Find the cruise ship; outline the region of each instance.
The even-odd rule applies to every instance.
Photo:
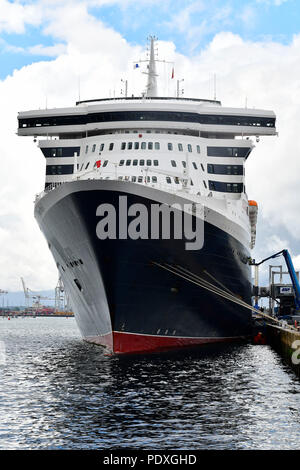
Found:
[[[257,203],[248,199],[245,184],[245,164],[260,136],[276,136],[275,113],[267,110],[223,107],[218,100],[159,96],[158,92],[154,38],[151,37],[146,92],[139,96],[78,101],[74,107],[25,111],[18,113],[18,135],[35,137],[46,161],[45,187],[35,200],[35,217],[46,239],[69,297],[83,340],[103,346],[112,354],[155,352],[212,343],[245,340],[251,335],[251,300],[252,291],[250,258],[256,235]]]

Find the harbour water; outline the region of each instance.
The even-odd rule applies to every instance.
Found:
[[[247,344],[169,355],[114,357],[106,355],[101,348],[82,342],[74,318],[42,318],[12,319],[0,318],[0,338],[2,349],[0,372],[0,449],[143,449],[148,450],[179,449],[190,450],[213,449],[299,449],[300,435],[300,380],[269,346]]]

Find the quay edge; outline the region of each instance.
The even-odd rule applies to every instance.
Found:
[[[282,357],[287,364],[294,370],[298,377],[300,377],[300,331],[289,329],[274,325],[268,324],[267,329],[268,342]]]

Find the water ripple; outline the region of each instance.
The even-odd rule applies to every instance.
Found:
[[[0,340],[5,342],[6,352],[6,364],[0,367],[0,449],[110,449],[114,448],[165,449],[299,449],[300,415],[299,409],[300,381],[283,363],[280,357],[267,346],[244,345],[221,347],[216,350],[203,350],[191,353],[167,355],[120,357],[107,357],[101,348],[84,343],[80,338],[74,319],[54,319],[50,318],[20,319],[0,319]]]

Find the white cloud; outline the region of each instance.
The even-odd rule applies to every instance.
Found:
[[[39,4],[29,3],[31,4],[24,5],[19,2],[11,2],[7,0],[0,0],[0,32],[4,31],[10,33],[23,33],[25,30],[25,24],[36,25],[40,24],[42,16],[42,11]]]
[[[246,5],[241,9],[241,13],[237,12],[237,18],[240,18],[245,26],[248,28],[252,28],[255,25],[257,17],[257,11],[253,5],[249,4],[250,5]]]
[[[0,126],[4,137],[0,142],[1,167],[0,182],[0,245],[5,248],[0,251],[0,287],[11,290],[20,288],[20,276],[24,277],[33,290],[50,288],[56,284],[56,268],[43,238],[33,217],[33,198],[43,187],[45,163],[41,154],[30,138],[20,138],[15,135],[17,123],[16,119],[18,110],[36,109],[44,106],[47,97],[49,107],[68,106],[74,104],[78,94],[78,75],[81,74],[81,98],[86,99],[119,94],[121,86],[120,78],[129,78],[129,92],[141,91],[144,85],[144,76],[132,70],[132,62],[140,57],[142,48],[129,45],[119,33],[106,27],[87,12],[86,4],[92,2],[60,2],[44,0],[43,17],[44,32],[52,37],[59,44],[49,49],[37,45],[32,52],[58,53],[56,60],[34,63],[19,70],[0,82],[1,107]],[[184,78],[185,96],[212,98],[212,74],[217,74],[217,97],[222,99],[223,105],[242,107],[247,96],[248,105],[268,109],[273,109],[277,112],[279,137],[262,138],[247,162],[247,187],[249,198],[257,200],[265,222],[273,224],[275,234],[276,227],[285,226],[291,235],[300,239],[300,221],[297,217],[300,194],[299,180],[300,168],[300,142],[298,138],[298,104],[300,100],[300,36],[295,36],[292,44],[284,45],[273,42],[253,43],[231,33],[219,33],[206,48],[192,58],[176,53],[173,43],[160,42],[160,57],[176,61],[175,72],[177,78]],[[15,10],[19,16],[14,21],[10,15],[1,13],[0,28],[22,29],[26,23],[33,20],[25,5],[18,4],[23,10]],[[289,241],[274,238],[268,244],[268,252],[287,247]],[[160,83],[164,89],[174,95],[176,83],[162,78]],[[0,5],[4,5],[8,12],[10,2],[0,1]],[[57,8],[47,8],[55,3]]]
[[[208,3],[202,0],[196,0],[184,5],[179,11],[178,9],[164,24],[170,31],[174,31],[182,33],[182,39],[189,44],[190,50],[194,50],[200,44],[203,37],[215,31],[221,23],[223,28],[231,23],[233,12],[231,5],[227,3],[223,5]],[[195,16],[196,15],[197,20],[195,23]],[[206,16],[209,11],[209,17]],[[199,14],[201,15],[199,19]]]
[[[294,266],[294,267],[296,271],[300,271],[300,255],[298,255],[292,258],[292,259]]]
[[[256,0],[257,3],[265,4],[269,5],[280,6],[285,3],[291,0]]]
[[[65,53],[66,53],[67,49],[67,48],[66,44],[59,43],[61,44],[56,44],[52,46],[44,46],[40,44],[27,48],[27,52],[33,55],[47,56],[50,57],[56,57]]]

